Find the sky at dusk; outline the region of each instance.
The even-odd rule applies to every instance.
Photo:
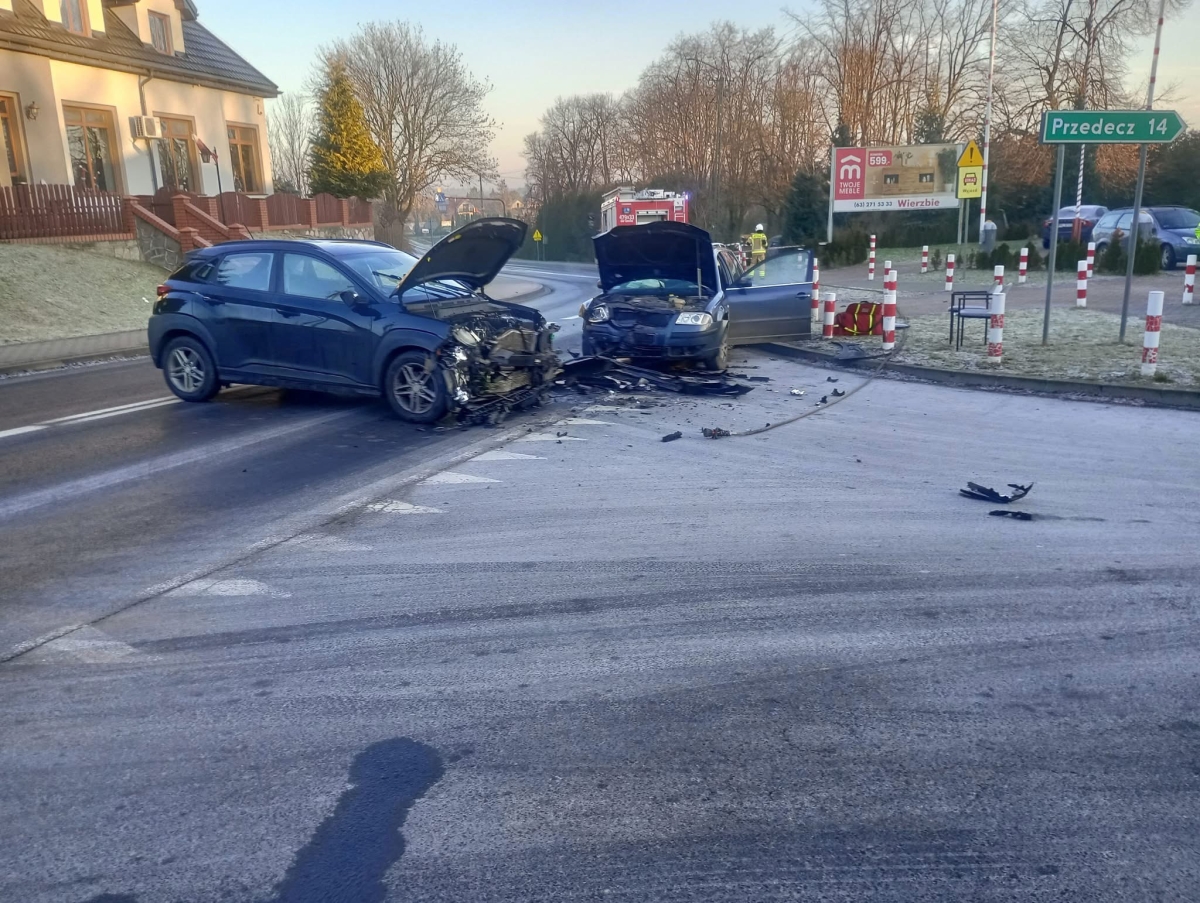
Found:
[[[197,0],[201,21],[286,91],[304,91],[317,47],[331,39],[350,35],[360,23],[398,17],[422,25],[428,37],[457,44],[473,73],[492,82],[486,108],[499,124],[492,152],[510,186],[522,182],[524,166],[521,150],[523,136],[537,129],[539,116],[558,96],[591,92],[623,93],[677,33],[705,30],[711,22],[733,17],[742,26],[771,26],[789,35],[794,27],[782,8],[763,4],[764,13],[751,22],[745,14],[755,5],[718,0],[607,0],[603,3],[544,0],[460,0],[454,3],[379,3],[366,0],[252,0]],[[1200,6],[1196,5],[1166,24],[1158,84],[1175,84],[1173,105],[1193,127],[1200,127],[1200,61],[1193,47],[1200,36]],[[1133,63],[1132,82],[1144,85],[1149,75],[1151,41],[1145,41]],[[797,2],[790,7],[801,12],[807,5]]]

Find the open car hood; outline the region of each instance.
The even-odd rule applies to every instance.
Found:
[[[524,222],[508,218],[495,217],[474,220],[441,240],[427,251],[397,285],[396,294],[432,281],[453,280],[463,283],[473,289],[479,289],[491,282],[501,269],[524,242],[528,226]]]
[[[701,285],[710,292],[717,291],[717,277],[713,246],[710,234],[690,224],[666,221],[658,221],[640,225],[615,227],[593,239],[602,288],[606,291],[619,284],[642,279],[668,279],[695,282],[699,271]]]

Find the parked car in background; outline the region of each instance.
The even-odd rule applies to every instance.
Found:
[[[1196,235],[1196,228],[1200,221],[1200,213],[1189,208],[1174,206],[1154,206],[1143,208],[1139,222],[1139,241],[1156,240],[1160,243],[1161,257],[1160,265],[1164,269],[1172,269],[1192,254],[1200,254],[1200,241]],[[1093,234],[1097,247],[1097,255],[1102,255],[1112,242],[1114,234],[1120,233],[1121,246],[1127,250],[1132,224],[1132,208],[1121,208],[1110,211],[1096,224]]]
[[[651,361],[695,363],[716,371],[726,369],[730,345],[802,338],[810,334],[812,263],[809,250],[793,248],[745,270],[731,249],[714,247],[708,232],[684,223],[663,221],[631,226],[619,226],[593,238],[602,292],[581,307],[584,353]]]
[[[163,370],[168,388],[186,402],[207,402],[224,384],[243,383],[385,397],[399,418],[426,424],[481,402],[515,408],[537,403],[561,367],[552,347],[553,328],[536,309],[491,299],[483,291],[525,239],[527,224],[511,219],[487,218],[473,221],[429,249],[420,260],[384,244],[370,241],[282,240],[231,241],[195,252],[162,285],[147,329],[153,363]]]
[[[1081,220],[1081,231],[1080,240],[1085,243],[1093,240],[1093,231],[1098,221],[1108,213],[1108,208],[1098,205],[1082,205],[1079,209],[1079,216]],[[1057,219],[1058,225],[1058,242],[1069,242],[1074,234],[1074,222],[1076,215],[1076,206],[1072,206],[1060,208]],[[1045,249],[1049,248],[1051,220],[1047,218],[1043,223],[1042,232],[1042,244]]]

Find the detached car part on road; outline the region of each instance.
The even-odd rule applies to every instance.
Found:
[[[489,298],[483,290],[526,239],[527,224],[504,217],[474,220],[436,244],[420,260],[383,243],[363,241],[238,241],[195,252],[161,287],[148,328],[150,352],[172,392],[188,402],[212,399],[223,384],[244,383],[386,397],[399,418],[425,424],[447,415],[496,419],[511,409],[537,403],[561,368],[552,345],[556,329],[535,309]]]
[[[810,252],[796,247],[744,270],[736,255],[725,247],[715,247],[708,233],[690,224],[662,221],[633,226],[619,226],[593,238],[602,293],[581,307],[584,356],[595,354],[639,360],[697,363],[716,371],[727,367],[730,345],[801,339],[810,335],[812,264]]]

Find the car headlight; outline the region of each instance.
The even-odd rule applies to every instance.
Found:
[[[689,325],[702,327],[706,327],[712,325],[713,319],[709,313],[703,312],[698,313],[694,312],[685,312],[677,315],[676,320],[677,325]]]
[[[1190,245],[1195,245],[1200,244],[1200,239],[1194,236],[1185,235],[1183,238],[1183,243]]]
[[[587,315],[588,322],[597,323],[608,321],[610,317],[610,313],[609,308],[605,305],[601,304],[590,308]]]

